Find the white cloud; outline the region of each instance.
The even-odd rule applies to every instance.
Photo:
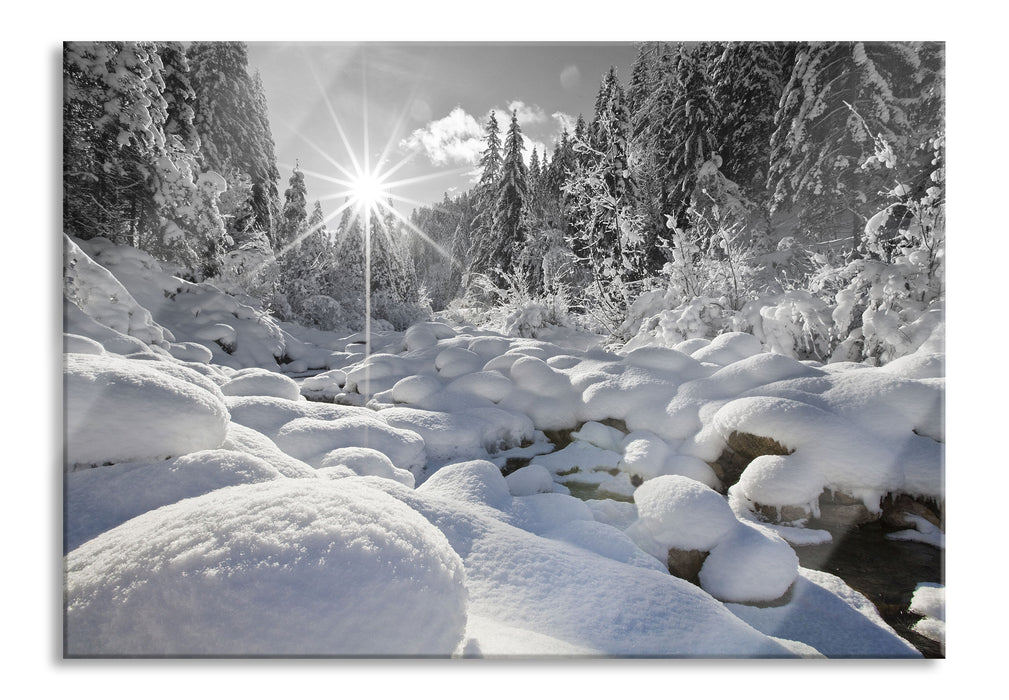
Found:
[[[547,121],[548,117],[543,109],[537,105],[528,105],[520,100],[512,100],[508,106],[508,113],[516,112],[520,125],[527,125],[541,123]]]
[[[463,164],[477,164],[484,146],[483,141],[483,127],[474,117],[457,105],[447,116],[431,122],[424,127],[416,130],[408,137],[399,143],[401,147],[423,152],[434,165]]]
[[[574,133],[575,127],[577,123],[577,117],[571,115],[563,112],[558,111],[553,113],[551,116],[557,123],[557,137],[559,137],[562,131],[566,129],[570,135]]]

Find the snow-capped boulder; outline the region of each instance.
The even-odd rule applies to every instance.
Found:
[[[219,391],[208,379],[183,367],[169,363],[128,360],[110,355],[67,354],[65,358],[64,391],[66,414],[65,439],[65,463],[68,469],[76,465],[97,465],[121,462],[148,462],[219,447],[225,439],[230,414]]]
[[[66,646],[69,656],[114,655],[354,655],[451,655],[463,638],[466,621],[466,593],[463,564],[442,533],[424,517],[401,502],[354,479],[287,480],[221,489],[146,513],[91,540],[69,554],[66,561]]]
[[[296,401],[301,398],[300,388],[294,380],[280,373],[258,368],[249,368],[236,373],[231,379],[220,387],[222,393],[231,396],[271,396]]]

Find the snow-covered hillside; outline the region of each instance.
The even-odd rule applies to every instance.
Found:
[[[893,535],[944,546],[944,356],[939,332],[913,354],[877,368],[849,362],[822,365],[768,352],[756,337],[744,333],[610,352],[584,338],[535,340],[433,321],[375,335],[367,352],[363,336],[282,327],[252,301],[172,276],[149,254],[96,239],[86,241],[64,238],[64,311],[66,652],[70,655],[609,656],[919,656],[919,652],[887,626],[870,602],[836,576],[801,567],[793,547],[830,542],[832,529],[882,517],[904,526]],[[932,636],[940,636],[942,586],[932,584],[915,601]]]

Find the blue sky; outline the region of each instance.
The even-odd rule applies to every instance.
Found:
[[[488,113],[494,108],[504,137],[512,109],[517,109],[528,151],[550,149],[563,126],[582,113],[589,120],[602,75],[614,64],[623,84],[628,80],[637,49],[633,43],[307,43],[249,42],[249,71],[260,71],[269,105],[271,124],[284,190],[296,159],[306,173],[309,200],[321,199],[328,214],[344,201],[333,196],[347,188],[326,178],[348,179],[347,173],[363,166],[366,152],[373,167],[382,159],[384,172],[394,168],[387,181],[404,183],[391,187],[397,210],[407,215],[416,206],[440,201],[445,192],[457,193],[470,187]]]

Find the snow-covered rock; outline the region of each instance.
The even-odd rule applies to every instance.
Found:
[[[69,354],[65,356],[64,397],[67,418],[65,428],[65,463],[68,469],[78,465],[100,465],[109,463],[155,461],[220,446],[224,441],[229,420],[229,412],[219,391],[208,387],[208,380],[186,368],[168,363],[128,360],[113,355]]]
[[[467,598],[463,563],[443,534],[419,513],[388,495],[350,479],[335,480],[283,480],[221,489],[143,514],[73,550],[66,560],[66,649],[70,656],[115,655],[405,655],[450,656],[464,636]]]

